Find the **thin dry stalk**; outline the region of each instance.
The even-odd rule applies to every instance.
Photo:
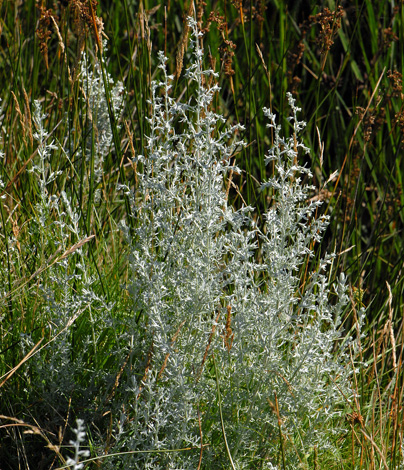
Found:
[[[143,389],[143,384],[146,382],[151,365],[153,354],[154,345],[153,342],[152,342],[149,349],[147,361],[145,371],[141,381],[141,383],[139,387],[139,391],[137,397],[138,400],[140,396]]]
[[[355,411],[353,411],[353,412],[346,415],[346,419],[349,421],[351,428],[351,442],[352,466],[355,467],[355,435],[358,439],[357,433],[356,435],[354,428],[355,424],[360,424],[362,428],[364,425],[364,421],[363,416],[359,413]],[[363,442],[359,439],[358,438],[359,443],[360,443],[362,448],[361,457],[361,464],[364,452],[364,447]]]
[[[148,75],[148,86],[151,87],[151,78],[152,74],[151,69],[151,49],[152,51],[151,37],[149,24],[149,17],[157,11],[160,6],[159,4],[154,8],[146,12],[143,6],[143,2],[140,2],[139,16],[141,31],[141,36],[143,43],[145,40],[148,53],[149,60],[148,62],[149,66]]]
[[[231,305],[228,305],[227,308],[226,322],[225,329],[223,337],[226,349],[230,352],[233,342],[234,338],[234,334],[231,328],[231,312],[232,308]]]
[[[3,380],[0,384],[0,388],[6,383],[8,379],[10,379],[13,374],[27,361],[33,356],[38,348],[42,342],[44,338],[41,338],[38,342],[28,353],[20,362],[7,373],[3,375],[0,379],[4,379]]]
[[[386,280],[386,283],[389,293],[388,303],[389,307],[389,312],[388,325],[390,336],[391,343],[392,347],[392,356],[394,371],[395,374],[397,370],[396,348],[396,343],[394,335],[394,333],[392,325],[393,316],[392,301],[392,295],[391,288],[388,282]]]
[[[52,15],[51,19],[53,23],[58,40],[59,47],[63,55],[64,61],[67,67],[68,75],[68,80],[72,85],[73,81],[70,70],[69,63],[68,65],[66,50],[58,25],[53,16]]]
[[[22,88],[24,99],[24,108],[26,120],[26,127],[28,131],[28,135],[30,143],[30,146],[33,147],[33,143],[32,124],[32,118],[30,110],[30,106],[28,96],[24,86],[22,86]]]
[[[190,28],[187,21],[185,21],[183,31],[179,42],[178,47],[176,58],[176,68],[175,75],[178,81],[181,74],[183,67],[183,61],[184,55],[187,49],[190,30]],[[186,18],[194,16],[194,7],[193,0],[190,0],[186,16]]]
[[[404,381],[402,381],[401,388],[399,395],[398,404],[399,402],[400,406],[397,410],[397,418],[396,420],[397,430],[394,431],[394,438],[397,435],[400,442],[404,442],[403,428],[403,424],[404,418],[403,420],[404,387]],[[402,356],[404,341],[403,340],[402,347],[399,362],[400,371],[403,365],[402,362]],[[404,455],[402,446],[400,446],[400,450],[402,461],[404,461]],[[401,414],[401,419],[399,419],[399,414]]]
[[[353,315],[354,322],[356,329],[356,334],[357,332],[359,351],[360,361],[363,362],[363,358],[362,347],[360,336],[360,327],[358,319],[356,305],[357,305],[357,301],[355,300],[355,296],[352,291],[352,288],[350,291],[350,297]],[[351,358],[352,360],[352,356],[351,354]]]
[[[179,326],[177,330],[172,339],[171,343],[171,347],[173,347],[174,344],[177,339],[182,328],[186,322],[186,320],[183,320]],[[167,353],[164,360],[163,364],[158,374],[157,379],[158,380],[160,380],[163,373],[167,365],[168,359],[170,355],[170,353]]]
[[[376,443],[371,436],[370,436],[362,429],[361,428],[361,432],[364,436],[366,438],[371,442],[372,446],[372,448],[376,449],[376,450],[380,457],[383,463],[386,470],[389,470],[389,468],[385,457],[383,453],[377,445]]]
[[[19,419],[12,417],[0,415],[0,420],[6,420],[12,422],[9,424],[1,424],[0,429],[4,429],[12,427],[13,428],[17,428],[22,427],[27,429],[23,434],[32,434],[41,436],[47,444],[47,447],[56,453],[63,463],[65,463],[65,460],[63,456],[60,452],[60,447],[53,444],[42,430],[37,426],[32,425],[25,422]]]
[[[58,436],[58,448],[60,449],[62,446],[66,433],[69,421],[70,413],[71,409],[72,397],[69,397],[68,407],[66,417],[64,420],[64,424],[63,429],[59,427]],[[53,468],[56,462],[58,455],[59,454],[55,453],[52,463],[49,468]],[[36,424],[39,424],[36,422],[35,420]]]
[[[212,326],[212,329],[209,338],[208,343],[206,347],[204,355],[197,377],[196,381],[198,382],[201,376],[203,369],[205,363],[208,356],[209,351],[212,340],[219,320],[220,314],[220,310],[217,315],[216,319]]]
[[[401,371],[403,366],[402,362],[404,345],[404,341],[402,341],[400,354],[398,360],[397,370],[394,391],[392,397],[392,407],[390,415],[393,421],[393,433],[391,449],[391,454],[393,457],[395,450],[396,444],[400,434],[402,431],[403,421],[402,417],[400,420],[400,415],[403,411],[403,406],[404,384],[404,380],[401,385],[401,389],[399,391],[399,371]],[[404,329],[402,333],[404,334]]]
[[[13,98],[15,106],[16,111],[19,118],[20,124],[23,132],[22,133],[22,138],[25,145],[26,146],[27,146],[27,142],[25,136],[25,124],[24,120],[18,101],[16,96],[12,90],[11,93],[11,94]]]
[[[357,378],[355,373],[353,374],[354,378],[355,389],[354,394],[354,399],[357,411],[360,415],[360,405],[357,397],[360,396],[359,394]],[[352,352],[352,349],[350,349],[350,357],[352,369],[354,371],[355,369]]]
[[[373,357],[374,365],[374,373],[376,381],[376,385],[379,407],[379,420],[380,426],[379,430],[378,430],[381,435],[382,432],[382,428],[381,430],[383,420],[382,409],[382,405],[381,407],[382,402],[381,389],[378,371],[377,363],[377,359],[380,351],[381,345],[379,347],[378,351],[375,350],[375,341],[373,341],[373,349],[374,359]],[[374,451],[372,446],[371,450],[372,452],[372,457],[374,461]],[[377,429],[373,429],[373,435],[376,435],[377,431]]]
[[[105,403],[109,402],[114,396],[117,389],[119,385],[120,379],[124,371],[132,353],[133,352],[130,352],[125,359],[125,360],[118,373],[115,379],[114,384],[111,391],[106,400]]]
[[[58,256],[61,250],[61,246],[59,246],[55,253],[54,253],[48,258],[47,262],[36,271],[27,279],[21,279],[16,285],[13,291],[7,293],[6,297],[13,296],[15,293],[23,288],[31,281],[40,274],[46,270],[50,268],[55,264],[66,258],[70,255],[74,253],[76,250],[95,237],[95,235],[92,235],[81,240],[67,250],[60,256]]]
[[[75,244],[63,253],[57,260],[58,262],[66,258],[70,255],[74,253],[75,251],[94,238],[95,238],[95,235],[91,235],[81,240]]]
[[[38,26],[36,30],[36,35],[39,41],[39,48],[44,60],[46,69],[49,70],[48,51],[48,42],[51,36],[51,31],[50,27],[51,21],[50,19],[53,15],[51,8],[47,10],[42,4],[39,8],[40,13],[40,17],[38,21]]]
[[[363,115],[361,115],[352,135],[349,143],[347,152],[346,153],[337,179],[333,190],[333,194],[335,194],[339,183],[339,181],[348,158],[349,153],[353,145],[357,132],[361,125],[365,116],[368,111],[376,93],[379,87],[384,74],[386,70],[386,67],[384,67],[383,70],[373,91]]]

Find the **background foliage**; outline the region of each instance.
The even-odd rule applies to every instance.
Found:
[[[121,286],[128,284],[127,250],[117,225],[122,218],[131,223],[129,198],[116,189],[118,183],[136,187],[137,182],[131,158],[144,152],[149,125],[145,118],[150,112],[151,81],[156,71],[157,51],[163,50],[175,79],[174,95],[193,94],[181,72],[189,35],[184,18],[194,12],[188,2],[155,2],[74,0],[64,1],[1,1],[0,44],[1,150],[5,155],[0,159],[1,227],[0,305],[1,323],[0,378],[2,418],[0,460],[13,469],[39,459],[43,468],[51,468],[60,452],[56,446],[69,439],[68,430],[77,414],[85,417],[86,409],[99,409],[99,422],[94,423],[108,436],[108,408],[128,359],[118,355],[120,319],[128,310],[129,300]],[[404,5],[401,1],[289,2],[275,1],[259,2],[218,1],[196,2],[195,16],[204,35],[205,63],[219,72],[220,93],[213,104],[230,124],[243,123],[246,129],[240,136],[251,143],[236,156],[236,163],[243,171],[230,198],[237,208],[243,201],[258,208],[258,220],[270,203],[271,193],[259,192],[259,182],[268,177],[263,156],[269,140],[261,107],[270,106],[286,130],[287,106],[286,91],[292,92],[308,124],[303,138],[312,151],[309,163],[315,175],[316,197],[325,201],[323,208],[332,218],[320,251],[338,253],[332,277],[344,270],[350,282],[353,313],[363,305],[367,308],[366,334],[361,353],[368,364],[357,373],[358,409],[346,421],[347,435],[343,437],[344,457],[334,468],[397,468],[403,417],[403,377],[402,370],[403,325],[404,195],[402,190],[404,129],[403,90]],[[66,403],[50,408],[51,398],[32,388],[27,365],[32,354],[53,338],[48,316],[43,315],[44,289],[62,275],[83,275],[83,259],[88,280],[85,290],[78,282],[75,300],[85,306],[89,288],[95,298],[104,298],[111,314],[107,324],[100,324],[96,311],[85,311],[66,336],[66,355],[83,354],[79,382],[66,389]],[[79,75],[81,54],[84,50],[90,62],[101,53],[100,44],[104,33],[108,38],[100,75],[105,84],[108,75],[124,83],[122,117],[117,123],[109,106],[113,145],[105,154],[100,178],[97,174],[97,141]],[[61,143],[47,161],[56,174],[44,190],[30,169],[40,154],[34,119],[34,100],[39,100],[47,117],[42,120],[51,140]],[[60,194],[64,191],[69,200],[59,209],[66,212],[70,205],[76,224],[58,232],[50,220],[58,221],[58,208],[50,206],[46,216],[53,234],[45,244],[41,224],[41,201],[46,194]],[[79,411],[68,405],[85,385],[88,394]],[[111,383],[103,389],[95,371],[108,371]],[[53,272],[63,259],[68,263],[65,274]],[[63,370],[54,376],[56,389],[63,381]],[[303,269],[309,271],[315,267],[316,259]],[[45,443],[51,446],[38,458]],[[88,336],[99,339],[87,345]]]

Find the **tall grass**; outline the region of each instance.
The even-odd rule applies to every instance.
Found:
[[[199,448],[171,454],[167,461],[192,453],[197,469],[202,449],[202,467],[210,459],[227,467],[241,464],[246,447],[252,450],[246,468],[270,462],[281,468],[296,459],[302,468],[402,468],[403,375],[402,370],[403,240],[402,145],[403,55],[402,44],[403,6],[385,2],[317,3],[287,5],[283,2],[197,4],[195,13],[187,2],[172,2],[165,7],[145,2],[67,2],[26,2],[1,3],[1,149],[0,166],[1,226],[0,298],[1,332],[0,365],[2,404],[0,460],[5,468],[56,468],[75,455],[65,445],[84,446],[81,423],[73,437],[76,418],[84,419],[91,453],[106,467],[114,461],[106,455],[132,449],[126,468],[131,468],[138,450],[135,431],[142,395],[138,387],[149,386],[158,414],[163,393],[158,381],[151,388],[152,358],[160,355],[163,363],[170,348],[161,380],[165,381],[185,324],[174,322],[160,346],[151,339],[149,303],[138,283],[134,260],[148,207],[139,205],[144,189],[144,175],[154,123],[144,118],[152,116],[152,80],[161,80],[157,51],[165,51],[167,74],[175,74],[169,97],[176,102],[190,102],[197,89],[184,72],[189,63],[189,33],[184,17],[195,14],[199,29],[204,31],[202,69],[214,68],[221,91],[214,94],[209,110],[225,117],[226,122],[216,122],[219,133],[240,122],[236,138],[249,144],[236,150],[223,173],[229,208],[255,207],[254,226],[262,232],[261,246],[265,247],[265,224],[276,193],[276,184],[261,187],[261,181],[275,181],[275,162],[265,165],[265,151],[274,145],[275,131],[268,129],[262,108],[270,107],[287,138],[292,137],[286,93],[291,90],[307,124],[302,137],[311,157],[299,156],[300,165],[312,168],[314,189],[307,199],[324,202],[315,215],[331,215],[323,239],[308,246],[317,255],[305,258],[295,273],[299,281],[288,297],[303,296],[326,253],[336,252],[326,280],[334,284],[343,270],[348,280],[349,314],[341,328],[345,339],[355,334],[361,310],[366,308],[361,340],[351,360],[353,398],[342,388],[337,394],[347,408],[346,416],[334,417],[330,429],[336,433],[332,445],[339,453],[327,454],[319,443],[300,452],[298,436],[308,435],[313,413],[323,413],[325,406],[309,413],[300,433],[292,435],[286,423],[281,393],[263,398],[259,411],[273,423],[263,430],[262,441],[235,442],[237,425],[248,434],[259,421],[247,424],[233,411],[243,409],[248,399],[228,396],[228,365],[216,350],[221,334],[231,342],[226,318],[237,321],[236,310],[227,311],[226,297],[217,299],[224,310],[216,322],[217,306],[206,316],[205,346],[194,345],[202,361],[206,350],[206,396],[195,413],[194,436],[186,444],[187,430],[183,432],[184,446]],[[159,452],[150,455],[150,460],[164,461],[166,429]],[[173,241],[183,231],[181,210],[173,229]],[[165,231],[152,243],[163,267],[165,253],[157,251]],[[173,188],[180,189],[187,179],[181,172]],[[263,263],[266,253],[258,250],[254,263]],[[160,409],[170,411],[181,395]],[[173,130],[181,134],[181,122],[173,120]],[[262,273],[259,282],[268,282],[272,274]],[[237,296],[230,282],[226,296]],[[200,445],[200,434],[211,437]],[[239,370],[232,380],[242,380]],[[222,262],[232,262],[228,253]],[[128,247],[127,238],[137,242]]]

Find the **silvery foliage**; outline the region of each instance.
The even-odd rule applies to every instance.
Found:
[[[222,356],[223,375],[229,379],[227,395],[222,392],[224,406],[229,416],[237,416],[237,420],[228,419],[227,432],[233,433],[236,450],[234,457],[244,458],[242,454],[273,457],[279,449],[280,431],[285,439],[285,451],[291,468],[298,464],[296,449],[303,454],[310,454],[315,443],[324,451],[330,446],[325,423],[341,411],[334,406],[342,401],[341,391],[349,397],[349,371],[343,367],[349,362],[348,350],[334,351],[340,336],[338,329],[341,323],[341,316],[348,300],[343,274],[335,287],[336,303],[329,303],[330,289],[326,272],[334,256],[329,256],[317,262],[317,271],[313,272],[303,285],[298,271],[313,254],[313,242],[320,242],[322,234],[327,226],[327,217],[313,219],[320,202],[309,202],[312,187],[302,183],[302,177],[312,178],[310,171],[297,163],[299,148],[309,151],[297,138],[306,124],[297,119],[298,110],[292,96],[287,94],[292,114],[289,120],[293,129],[291,137],[281,138],[281,127],[276,124],[276,116],[267,109],[263,111],[269,120],[268,127],[274,129],[274,142],[266,157],[266,164],[274,164],[274,176],[261,185],[261,190],[273,190],[272,204],[265,215],[266,221],[264,229],[259,231],[260,263],[255,270],[263,274],[252,290],[245,282],[236,283],[232,303],[235,313],[233,330],[235,337],[229,356]],[[259,436],[266,438],[259,445]],[[281,422],[281,432],[278,427],[278,417]],[[338,387],[334,382],[338,376]]]
[[[74,458],[68,457],[66,460],[66,464],[70,470],[80,470],[84,467],[83,463],[80,463],[80,457],[89,457],[90,453],[88,450],[79,449],[80,447],[85,440],[86,435],[84,425],[84,421],[80,419],[77,419],[77,427],[73,431],[76,435],[76,439],[70,441],[70,445],[74,448]]]
[[[94,65],[89,61],[85,52],[82,52],[80,78],[81,87],[85,97],[89,121],[88,138],[86,143],[87,151],[87,160],[90,160],[92,154],[93,140],[94,138],[94,180],[97,185],[101,180],[103,172],[103,165],[104,159],[111,150],[113,143],[113,134],[111,126],[106,94],[101,65],[98,61]],[[101,61],[105,72],[105,76],[110,95],[111,110],[117,122],[122,112],[124,89],[123,84],[119,81],[115,84],[111,76],[106,70],[106,63],[103,55]],[[106,41],[104,42],[103,47],[104,54],[107,49]]]
[[[218,89],[216,85],[209,89],[202,84],[216,74],[202,69],[202,51],[198,45],[199,37],[192,22],[195,33],[192,43],[195,61],[186,71],[186,78],[196,85],[195,94],[189,103],[177,103],[170,95],[172,77],[167,75],[164,55],[159,53],[159,64],[163,77],[161,82],[152,84],[152,111],[150,120],[151,134],[147,137],[146,154],[137,158],[137,166],[142,168],[138,175],[139,184],[134,198],[133,211],[137,226],[135,230],[130,262],[133,275],[131,289],[135,314],[142,316],[139,328],[134,321],[134,342],[141,352],[135,355],[151,362],[145,377],[133,375],[130,385],[131,401],[136,418],[132,423],[134,437],[126,439],[126,444],[134,450],[177,448],[183,446],[199,446],[199,438],[196,406],[200,397],[209,396],[209,402],[215,401],[215,389],[211,385],[206,389],[206,379],[202,379],[204,355],[213,328],[223,330],[223,319],[230,296],[230,289],[238,258],[249,259],[254,244],[241,232],[247,216],[247,208],[235,213],[229,205],[223,188],[223,178],[230,168],[230,157],[242,143],[233,140],[233,135],[241,130],[240,124],[218,134],[216,126],[224,121],[223,117],[211,111],[211,102]],[[195,467],[195,451],[189,455],[154,456],[138,454],[138,468],[158,468],[158,461],[168,461],[171,466],[180,465]],[[221,349],[219,336],[215,333],[209,352]],[[139,371],[145,370],[145,364],[138,364]],[[245,244],[238,247],[238,237]],[[216,318],[220,313],[221,317],[217,325]],[[231,253],[237,245],[237,253]]]
[[[122,223],[132,247],[130,262],[132,273],[131,292],[134,305],[134,316],[131,329],[135,372],[128,383],[126,403],[121,414],[116,437],[119,449],[138,451],[127,458],[127,468],[168,469],[196,469],[198,465],[201,443],[207,444],[203,451],[203,465],[207,468],[229,468],[228,454],[224,446],[218,412],[218,387],[222,398],[223,420],[230,452],[237,468],[276,468],[279,462],[281,432],[288,468],[296,468],[297,453],[306,458],[315,444],[325,451],[330,444],[327,422],[339,413],[337,406],[342,400],[341,391],[349,398],[349,372],[344,366],[347,361],[347,349],[335,356],[342,313],[347,300],[344,275],[334,288],[336,301],[331,303],[327,272],[333,256],[321,260],[302,287],[298,269],[313,255],[313,243],[320,241],[327,224],[327,218],[313,219],[320,202],[308,202],[312,187],[302,184],[302,177],[311,178],[311,171],[297,163],[299,149],[307,150],[297,137],[305,125],[296,118],[298,110],[290,94],[292,137],[282,139],[280,127],[269,109],[264,111],[274,132],[274,143],[265,160],[275,166],[275,175],[262,184],[261,189],[273,191],[273,203],[266,213],[266,225],[261,229],[255,226],[248,206],[236,211],[227,202],[224,179],[231,169],[230,158],[242,144],[232,138],[242,129],[237,125],[220,132],[216,129],[225,119],[212,111],[212,100],[219,87],[206,85],[215,72],[202,69],[203,53],[195,21],[191,19],[193,60],[185,77],[196,86],[194,96],[186,103],[177,102],[170,95],[172,77],[167,75],[164,54],[158,54],[163,80],[152,84],[150,130],[144,155],[137,158],[139,184],[135,193],[125,188],[132,199],[136,229],[132,232]],[[185,448],[194,449],[175,452],[164,451]]]
[[[95,348],[98,333],[107,320],[109,307],[94,291],[93,286],[96,280],[89,272],[85,251],[85,247],[79,246],[70,254],[63,256],[71,247],[87,237],[79,225],[80,217],[72,205],[66,192],[62,190],[59,196],[52,194],[51,184],[61,172],[52,170],[51,161],[52,152],[60,148],[53,141],[49,141],[49,134],[44,125],[46,116],[42,111],[40,103],[35,100],[34,105],[33,119],[36,129],[34,136],[38,146],[38,156],[33,163],[31,171],[34,175],[39,186],[39,199],[31,224],[30,231],[40,243],[38,250],[41,265],[48,265],[41,276],[40,287],[44,301],[44,317],[47,321],[47,334],[45,338],[49,343],[42,353],[34,356],[30,361],[31,367],[35,370],[39,381],[36,385],[38,391],[42,389],[43,396],[56,403],[63,404],[61,398],[69,397],[73,390],[77,391],[76,374],[85,367],[81,359]],[[72,346],[72,326],[81,316],[85,316],[92,332],[83,345],[79,356]],[[31,348],[34,342],[28,334],[21,339],[25,348]]]
[[[45,230],[50,210],[54,207],[55,198],[49,196],[47,187],[63,172],[59,171],[53,171],[48,162],[53,150],[57,150],[58,148],[54,141],[48,142],[49,134],[43,125],[43,122],[46,118],[46,114],[43,113],[39,101],[35,100],[34,105],[33,119],[36,130],[32,137],[38,144],[37,150],[38,158],[33,161],[32,168],[28,171],[34,173],[37,177],[37,182],[39,186],[39,201],[36,208],[39,219],[41,230]]]

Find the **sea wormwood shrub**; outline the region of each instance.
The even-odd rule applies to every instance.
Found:
[[[39,102],[35,100],[33,118],[36,131],[33,137],[37,144],[38,154],[30,170],[39,187],[38,199],[30,225],[31,237],[37,241],[40,261],[46,267],[41,274],[39,288],[42,295],[41,311],[46,344],[29,362],[31,380],[35,391],[44,403],[46,418],[52,420],[67,415],[71,405],[83,410],[82,415],[91,421],[95,413],[88,405],[101,393],[109,379],[108,372],[99,365],[105,361],[100,351],[101,345],[100,336],[112,325],[111,312],[113,306],[107,303],[103,295],[97,293],[97,278],[93,273],[86,254],[87,245],[94,236],[84,232],[74,192],[66,190],[55,191],[54,183],[61,172],[52,170],[52,153],[56,151],[62,152],[71,160],[65,149],[51,139],[45,127],[46,117]],[[96,125],[103,145],[110,147],[109,117],[106,110],[105,92],[101,97],[99,75],[95,78],[87,65],[82,67],[81,80],[86,89],[93,119],[97,119]],[[36,340],[29,334],[22,336],[22,345],[28,352],[34,345]],[[113,88],[114,105],[112,110],[119,111],[118,96],[121,89],[119,85]],[[107,154],[107,149],[97,147],[99,171],[102,167],[102,157]],[[90,201],[95,197],[91,194]],[[98,99],[98,105],[93,104]]]
[[[125,189],[132,199],[136,227],[132,235],[122,223],[131,246],[131,285],[134,313],[130,331],[134,362],[116,438],[119,449],[137,451],[125,460],[125,468],[240,468],[273,468],[281,462],[288,468],[304,463],[316,445],[319,453],[333,449],[335,426],[330,421],[341,412],[342,393],[349,399],[348,345],[338,348],[340,318],[347,301],[344,275],[333,289],[336,301],[330,302],[331,289],[326,275],[334,256],[322,259],[302,289],[298,272],[306,259],[313,256],[313,244],[320,241],[327,224],[326,216],[315,220],[314,214],[321,202],[309,202],[311,187],[302,183],[302,176],[311,177],[310,170],[298,164],[298,149],[309,150],[297,139],[305,124],[297,119],[298,108],[290,94],[292,137],[284,138],[272,112],[264,111],[274,132],[274,144],[267,154],[266,163],[274,163],[275,175],[262,184],[261,190],[273,190],[273,203],[266,213],[265,227],[257,227],[250,216],[251,207],[234,210],[228,203],[224,181],[235,168],[230,165],[230,158],[243,143],[233,139],[242,127],[237,125],[221,132],[216,128],[225,119],[212,111],[212,99],[219,90],[216,85],[209,88],[206,84],[215,73],[202,67],[203,53],[195,21],[191,19],[193,60],[185,76],[195,86],[195,95],[186,103],[177,102],[170,94],[172,77],[167,75],[164,54],[158,54],[163,80],[152,85],[150,131],[144,155],[137,158],[139,184],[135,192]]]
[[[89,357],[93,356],[96,347],[97,325],[95,319],[101,310],[101,318],[106,318],[108,309],[102,299],[97,296],[93,288],[96,279],[90,274],[83,247],[88,240],[79,225],[80,216],[72,206],[70,199],[64,190],[58,194],[52,194],[52,184],[61,172],[52,170],[50,161],[52,152],[61,148],[53,141],[49,141],[49,134],[45,128],[46,117],[38,101],[34,101],[33,119],[36,130],[33,137],[38,146],[38,157],[34,160],[31,171],[39,187],[39,194],[30,229],[33,236],[37,239],[39,255],[45,264],[47,259],[52,260],[41,278],[40,287],[43,303],[43,317],[47,333],[45,338],[48,342],[47,346],[31,359],[30,366],[36,391],[46,402],[66,408],[74,390],[78,395],[86,393],[86,387],[79,385],[78,377],[81,371],[89,367],[87,362]],[[81,317],[86,317],[87,331],[81,339],[81,348],[73,347],[73,324]],[[35,343],[30,335],[24,335],[24,347],[32,347]]]
[[[26,386],[20,393],[31,402],[29,414],[36,415],[36,424],[44,429],[64,428],[76,413],[92,424],[100,415],[98,406],[116,375],[110,377],[107,361],[111,362],[110,346],[118,358],[121,351],[119,344],[108,338],[115,335],[116,320],[112,317],[113,304],[107,302],[105,292],[101,293],[99,271],[90,263],[88,247],[96,234],[86,232],[96,225],[91,219],[98,219],[95,190],[101,181],[104,160],[112,146],[112,133],[106,95],[105,85],[109,87],[111,110],[118,121],[122,106],[122,83],[114,84],[109,74],[105,72],[106,84],[102,80],[101,68],[98,63],[93,68],[83,53],[81,65],[80,81],[83,94],[82,110],[88,114],[78,121],[87,123],[87,129],[75,128],[61,143],[47,131],[47,126],[51,120],[44,112],[39,101],[34,100],[32,118],[35,132],[32,136],[36,149],[30,170],[30,181],[33,187],[29,193],[32,212],[24,223],[24,237],[5,236],[5,251],[0,254],[9,257],[10,263],[0,263],[0,319],[6,318],[10,324],[8,336],[19,335],[12,349],[19,349],[22,359],[37,345],[36,351],[24,365]],[[17,282],[15,292],[26,290],[19,301],[22,310],[20,329],[12,318],[11,283],[20,266],[32,264],[36,273],[25,283]],[[21,434],[22,438],[17,444],[24,454],[37,456],[37,444],[32,436]],[[64,175],[53,167],[60,153],[66,159],[61,160],[71,165]],[[10,213],[4,193],[1,197],[1,220],[6,234],[5,214]],[[10,465],[18,461],[20,453],[10,451]],[[65,144],[72,135],[79,145],[74,146]],[[83,209],[88,206],[87,220],[83,222]],[[0,192],[7,188],[0,176]],[[3,154],[0,150],[0,164],[3,169]],[[82,430],[78,423],[77,441]],[[97,233],[101,245],[101,230]],[[76,158],[80,152],[85,158]],[[85,186],[80,192],[80,183]],[[7,338],[11,345],[15,341]],[[79,200],[82,191],[84,198]]]

